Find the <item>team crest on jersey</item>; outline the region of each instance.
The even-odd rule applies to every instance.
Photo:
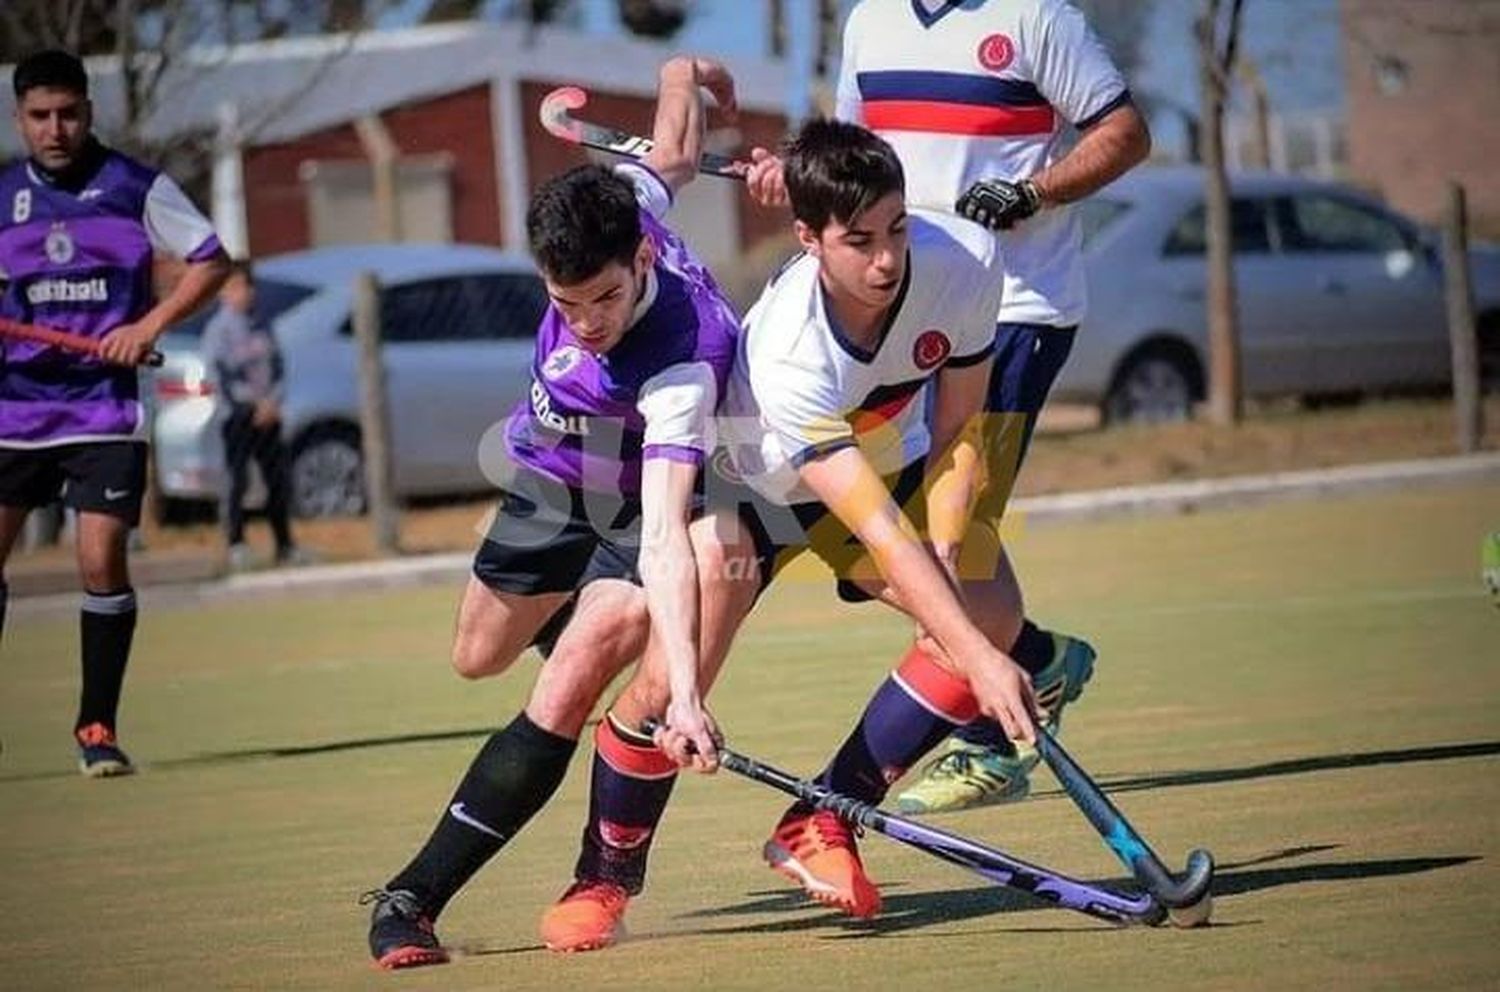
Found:
[[[978,62],[983,68],[991,72],[1000,72],[1012,64],[1016,53],[1013,41],[1006,35],[997,33],[988,36],[981,41],[977,51]]]
[[[952,352],[952,343],[946,334],[939,330],[931,329],[921,333],[916,340],[913,350],[913,360],[919,370],[928,371],[942,364]]]
[[[566,345],[553,351],[544,362],[542,370],[544,377],[554,381],[564,376],[578,365],[583,356],[583,352],[578,346]]]
[[[75,257],[75,243],[63,224],[59,223],[52,226],[44,240],[44,250],[47,257],[54,265],[65,265]]]

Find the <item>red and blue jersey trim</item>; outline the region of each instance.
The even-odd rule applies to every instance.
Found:
[[[1025,81],[938,71],[893,70],[860,72],[857,76],[865,125],[876,131],[911,131],[967,135],[1012,137],[1051,134],[1057,126],[1057,114],[1034,84]]]

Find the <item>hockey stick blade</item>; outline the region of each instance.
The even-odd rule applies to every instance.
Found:
[[[586,121],[572,116],[573,111],[581,110],[588,102],[588,95],[581,87],[567,86],[552,90],[542,99],[539,114],[542,125],[554,136],[571,143],[639,160],[648,155],[654,145],[651,139],[614,128]],[[706,152],[700,156],[699,171],[704,174],[739,180],[744,179],[744,166],[727,156]]]
[[[1142,886],[1168,908],[1197,906],[1210,892],[1214,871],[1214,861],[1210,852],[1200,848],[1190,853],[1184,872],[1180,877],[1174,877],[1151,848],[1121,813],[1051,734],[1043,730],[1037,736],[1038,749],[1063,788],[1111,849]]]

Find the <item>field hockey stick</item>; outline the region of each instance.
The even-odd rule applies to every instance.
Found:
[[[1181,925],[1194,925],[1206,921],[1209,913],[1214,864],[1212,853],[1202,848],[1191,851],[1182,877],[1174,877],[1151,848],[1097,785],[1068,754],[1059,742],[1044,728],[1037,734],[1037,747],[1063,788],[1115,854],[1144,888],[1170,910],[1184,910],[1189,912],[1173,913],[1173,921]]]
[[[588,99],[586,92],[577,86],[566,86],[552,90],[542,100],[539,113],[542,125],[554,136],[575,144],[637,159],[643,159],[654,147],[651,139],[611,127],[577,119],[570,112],[584,108]],[[700,173],[738,180],[744,179],[744,167],[729,157],[706,151],[699,158]]]
[[[721,746],[718,750],[720,765],[734,773],[779,790],[817,808],[831,811],[849,824],[873,830],[893,840],[973,872],[998,885],[1022,891],[1065,908],[1119,925],[1158,925],[1166,916],[1165,908],[1148,894],[1121,894],[1089,884],[1021,860],[996,849],[934,827],[927,826],[884,811],[871,804],[852,799]],[[660,724],[649,719],[642,729],[651,734]]]
[[[0,337],[6,337],[54,346],[72,352],[100,356],[100,340],[86,336],[13,321],[0,318]],[[164,361],[161,352],[153,350],[147,353],[141,364],[153,367],[160,367]]]

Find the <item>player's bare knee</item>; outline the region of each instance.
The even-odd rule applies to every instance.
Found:
[[[502,672],[508,665],[509,660],[500,655],[493,646],[478,639],[472,639],[461,636],[455,639],[450,659],[451,664],[455,672],[462,677],[469,680],[476,680]]]

